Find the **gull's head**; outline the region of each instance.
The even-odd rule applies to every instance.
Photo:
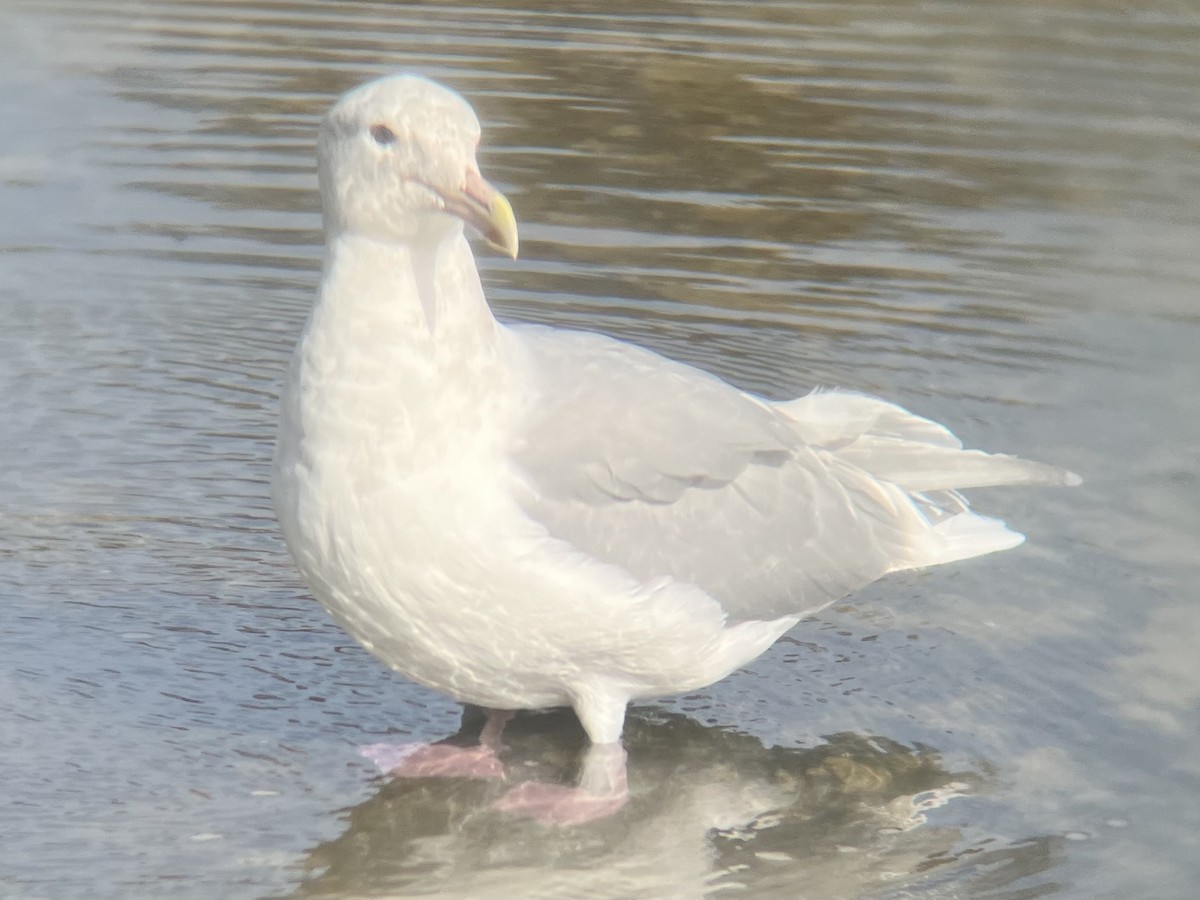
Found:
[[[516,258],[518,245],[517,227],[508,201],[481,177],[474,155],[480,139],[480,125],[470,105],[455,92],[419,76],[403,74],[384,77],[357,87],[340,98],[322,122],[319,140],[320,183],[327,232],[354,233],[382,240],[407,243],[437,241],[470,223],[491,245]]]

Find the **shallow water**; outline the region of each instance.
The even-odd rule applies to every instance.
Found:
[[[1192,4],[1028,3],[675,3],[577,4],[561,14],[508,5],[275,2],[16,2],[0,11],[0,633],[0,896],[21,898],[278,896],[601,897],[1191,897],[1200,874],[1200,655],[1196,654],[1200,439],[1200,14]],[[595,328],[648,345],[772,397],[831,383],[875,392],[949,424],[971,444],[1067,465],[1088,479],[1080,489],[977,492],[975,502],[1031,536],[1020,550],[880,584],[796,629],[754,665],[707,691],[638,708],[629,721],[631,805],[610,822],[556,833],[487,810],[498,784],[383,782],[354,750],[387,734],[437,740],[459,728],[455,704],[392,676],[334,626],[301,587],[274,529],[265,480],[282,366],[313,294],[321,249],[312,149],[316,119],[339,91],[393,67],[413,67],[464,91],[485,121],[484,172],[510,195],[522,227],[521,261],[479,254],[489,295],[505,317]],[[509,766],[566,780],[581,736],[567,716],[521,721],[509,739]]]

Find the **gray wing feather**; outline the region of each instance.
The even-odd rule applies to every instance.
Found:
[[[771,404],[744,393],[710,375],[636,347],[593,334],[529,327],[518,330],[532,367],[534,391],[523,441],[514,456],[528,486],[521,499],[527,511],[557,537],[596,557],[620,565],[644,580],[666,576],[698,585],[719,601],[734,619],[764,618],[815,611],[881,575],[904,543],[903,520],[888,489],[825,451],[805,444],[791,419]]]
[[[601,335],[524,325],[514,330],[530,373],[527,419],[513,456],[523,483],[520,502],[550,533],[645,580],[668,577],[698,585],[719,602],[733,619],[762,619],[813,612],[893,570],[938,563],[1012,546],[1021,539],[998,522],[971,514],[956,493],[953,471],[961,457],[968,485],[1044,480],[1051,467],[965,450],[947,429],[881,400],[846,392],[820,392],[779,405],[753,397],[702,371]],[[929,488],[946,492],[946,503],[917,492]],[[1000,463],[991,482],[983,473],[992,458]],[[885,473],[871,471],[877,453]],[[907,472],[920,484],[903,484]]]
[[[519,456],[545,496],[562,501],[574,499],[592,503],[623,501],[673,503],[689,488],[717,487],[731,482],[751,460],[778,461],[789,455],[795,440],[793,429],[767,404],[742,393],[707,373],[673,362],[644,349],[592,333],[526,326],[517,329],[534,367],[535,398]]]

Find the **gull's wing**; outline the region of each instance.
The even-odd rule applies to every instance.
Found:
[[[857,394],[824,391],[781,405],[750,396],[702,371],[602,335],[520,325],[511,330],[529,375],[529,406],[513,454],[523,489],[518,497],[528,514],[557,536],[596,558],[621,566],[645,581],[664,577],[698,585],[720,602],[733,619],[763,619],[813,612],[892,570],[940,563],[1014,546],[1022,538],[997,521],[970,514],[955,488],[986,484],[1069,481],[1067,474],[1035,463],[965,450],[945,428],[890,404]]]

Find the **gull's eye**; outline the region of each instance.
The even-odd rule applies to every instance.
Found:
[[[373,124],[369,130],[371,135],[376,142],[382,146],[392,145],[396,140],[396,135],[390,128],[383,124]]]

